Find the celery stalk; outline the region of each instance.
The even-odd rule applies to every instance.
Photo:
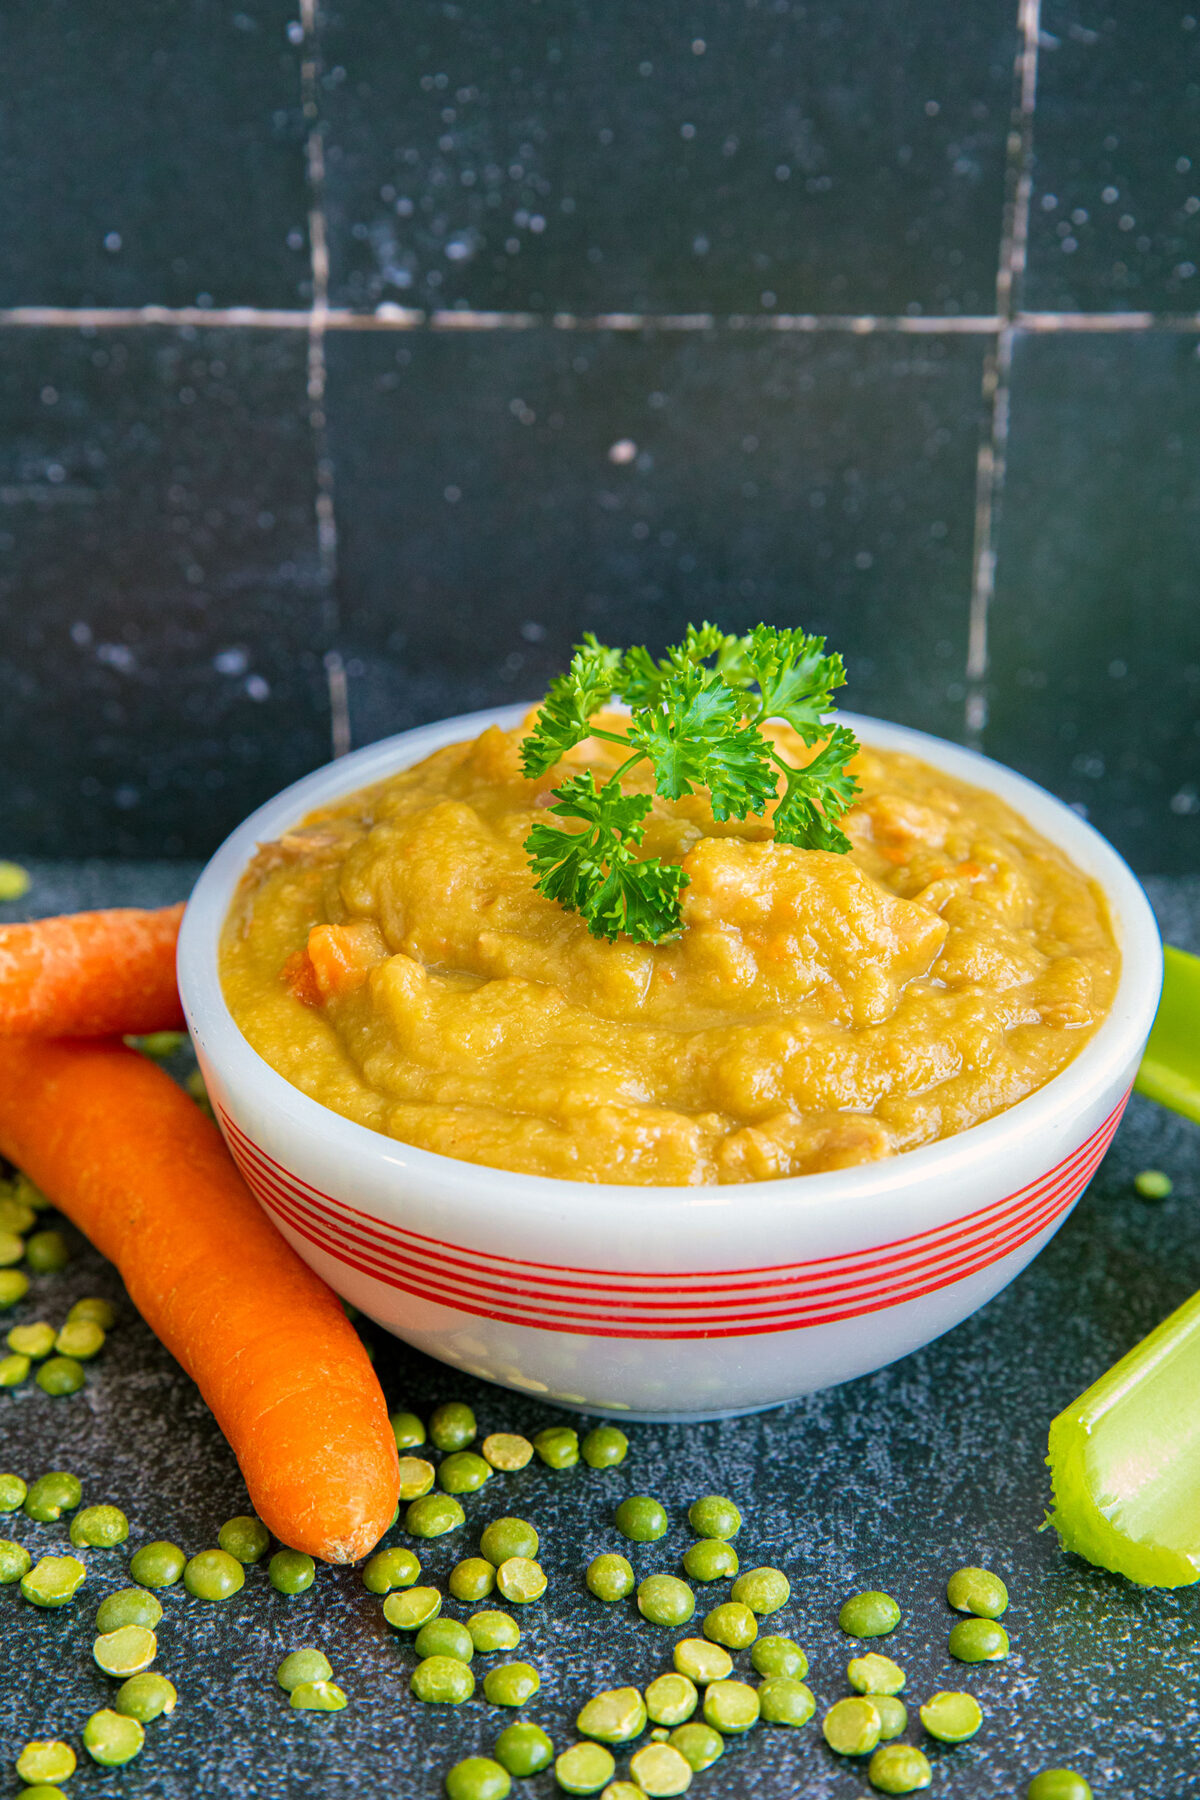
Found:
[[[1139,1093],[1200,1123],[1200,958],[1169,945],[1164,950],[1164,980],[1161,1001],[1135,1084]]]
[[[1051,1517],[1063,1546],[1092,1562],[1146,1586],[1177,1587],[1200,1580],[1200,1297],[1199,1293],[1183,1305],[1054,1420],[1050,1430],[1048,1462],[1053,1474],[1055,1509]]]

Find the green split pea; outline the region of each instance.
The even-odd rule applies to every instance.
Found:
[[[377,1595],[385,1595],[397,1589],[409,1587],[416,1583],[421,1573],[421,1562],[411,1550],[400,1546],[376,1552],[367,1562],[362,1573],[363,1586],[370,1592]]]
[[[433,1464],[423,1458],[412,1456],[401,1456],[398,1463],[398,1497],[401,1504],[413,1502],[430,1492],[434,1485],[436,1474]]]
[[[713,1765],[724,1753],[724,1737],[710,1725],[696,1721],[690,1721],[671,1732],[669,1741],[684,1757],[694,1772],[702,1772]]]
[[[465,1663],[470,1663],[475,1653],[474,1641],[465,1625],[450,1619],[439,1616],[426,1622],[417,1633],[414,1643],[415,1654],[422,1660],[437,1655],[452,1656]]]
[[[135,1719],[143,1725],[173,1711],[177,1703],[177,1693],[173,1684],[163,1675],[154,1672],[138,1673],[125,1681],[115,1697],[114,1706],[117,1712]]]
[[[585,1436],[580,1446],[580,1453],[585,1463],[594,1470],[617,1466],[624,1461],[629,1447],[628,1438],[614,1425],[602,1425],[594,1428]]]
[[[721,1680],[709,1684],[705,1691],[703,1709],[705,1722],[724,1735],[737,1734],[749,1730],[760,1717],[760,1694],[755,1688],[736,1680]]]
[[[322,1651],[310,1647],[304,1647],[291,1652],[281,1663],[276,1672],[276,1680],[283,1690],[290,1693],[301,1683],[328,1681],[332,1676],[332,1667]]]
[[[426,1658],[418,1664],[411,1677],[410,1688],[416,1698],[427,1704],[459,1705],[470,1699],[475,1690],[475,1678],[469,1666],[454,1656],[437,1654]]]
[[[188,1560],[183,1571],[184,1585],[189,1593],[199,1599],[212,1602],[224,1602],[233,1597],[244,1585],[245,1577],[243,1565],[238,1559],[223,1549],[209,1549],[199,1553]]]
[[[665,1535],[668,1528],[667,1514],[661,1503],[652,1496],[636,1495],[627,1498],[618,1505],[614,1515],[615,1525],[622,1535],[634,1542],[654,1542]]]
[[[830,1707],[822,1723],[822,1732],[830,1748],[840,1755],[857,1756],[870,1754],[879,1743],[882,1735],[882,1719],[873,1699],[864,1697],[840,1700]]]
[[[615,1761],[612,1755],[602,1744],[594,1742],[582,1742],[569,1747],[555,1759],[555,1777],[561,1790],[571,1795],[590,1795],[596,1793],[610,1781],[615,1771]]]
[[[741,1603],[730,1601],[717,1606],[706,1615],[702,1629],[707,1638],[732,1650],[747,1648],[753,1643],[757,1635],[757,1620],[749,1608]]]
[[[414,1586],[402,1591],[390,1593],[384,1603],[383,1612],[386,1620],[394,1629],[415,1632],[441,1612],[442,1597],[438,1590],[427,1586]]]
[[[542,1462],[548,1467],[559,1470],[575,1466],[580,1461],[579,1436],[574,1429],[566,1427],[550,1427],[536,1434],[533,1440],[534,1449]]]
[[[546,1592],[547,1579],[541,1565],[530,1557],[514,1556],[501,1563],[496,1572],[496,1585],[503,1597],[513,1603],[527,1604],[537,1600]]]
[[[746,1570],[734,1581],[731,1591],[731,1599],[746,1606],[756,1615],[765,1616],[781,1609],[790,1597],[790,1583],[783,1571],[767,1566]]]
[[[482,1457],[471,1451],[465,1450],[452,1453],[444,1458],[437,1473],[438,1483],[444,1492],[454,1495],[478,1491],[492,1476],[493,1470],[491,1464]]]
[[[683,1794],[690,1785],[693,1773],[691,1766],[679,1750],[668,1743],[650,1743],[641,1747],[631,1758],[630,1772],[634,1779],[633,1794],[647,1796],[651,1800],[663,1800]]]
[[[920,1707],[921,1722],[929,1735],[943,1742],[954,1743],[966,1741],[980,1729],[983,1716],[978,1703],[971,1694],[959,1691],[939,1691]]]
[[[482,1557],[496,1568],[511,1558],[536,1559],[540,1545],[539,1532],[528,1522],[519,1518],[506,1516],[495,1520],[485,1527],[480,1539],[480,1552]]]
[[[32,1483],[24,1497],[23,1510],[28,1517],[37,1522],[44,1523],[57,1522],[63,1514],[78,1507],[82,1498],[82,1486],[77,1477],[66,1471],[54,1471],[40,1477]]]
[[[783,1675],[772,1675],[762,1681],[758,1689],[760,1713],[764,1723],[801,1727],[812,1718],[816,1708],[815,1698],[807,1685],[794,1677]]]
[[[22,1579],[32,1566],[32,1559],[29,1553],[21,1544],[9,1539],[0,1539],[0,1585],[8,1585]]]
[[[96,1664],[107,1674],[123,1678],[135,1675],[149,1668],[157,1656],[157,1641],[153,1631],[139,1625],[130,1624],[103,1634],[94,1641],[93,1654]]]
[[[647,1706],[640,1691],[632,1686],[600,1692],[588,1701],[577,1716],[576,1725],[583,1736],[609,1743],[625,1742],[639,1735],[645,1728],[647,1721]]]
[[[591,1592],[604,1602],[611,1604],[627,1596],[634,1590],[636,1579],[631,1565],[625,1557],[610,1552],[596,1556],[589,1565],[585,1577],[587,1585]]]
[[[84,1508],[76,1514],[72,1520],[69,1533],[71,1542],[75,1547],[92,1548],[112,1548],[126,1541],[130,1532],[127,1519],[122,1510],[110,1505],[98,1505]]]
[[[768,1635],[757,1640],[751,1649],[750,1658],[753,1669],[763,1677],[782,1675],[802,1680],[808,1671],[809,1664],[807,1655],[791,1638],[780,1635]]]
[[[839,1611],[839,1625],[847,1635],[867,1639],[888,1634],[899,1624],[901,1616],[900,1606],[890,1595],[874,1590],[869,1590],[848,1598]]]
[[[284,1595],[295,1596],[305,1592],[312,1586],[315,1579],[315,1563],[313,1558],[305,1553],[289,1549],[281,1549],[271,1556],[268,1566],[268,1577],[273,1588]]]
[[[477,1437],[477,1422],[472,1409],[464,1403],[453,1402],[440,1405],[431,1415],[428,1433],[430,1439],[436,1448],[445,1453],[456,1452],[464,1449]]]
[[[521,1634],[519,1626],[510,1616],[498,1610],[481,1610],[467,1619],[467,1627],[476,1651],[483,1655],[516,1648],[520,1641]]]
[[[645,1688],[645,1705],[648,1718],[656,1724],[671,1727],[677,1726],[690,1718],[699,1704],[699,1694],[696,1684],[688,1677],[678,1672],[659,1675]]]
[[[692,1618],[695,1612],[695,1597],[685,1582],[667,1573],[648,1576],[637,1588],[637,1605],[640,1612],[650,1623],[667,1627],[678,1627]]]
[[[98,1634],[105,1635],[127,1627],[136,1626],[152,1632],[162,1619],[163,1609],[153,1594],[141,1588],[127,1588],[108,1596],[100,1603],[94,1620]]]
[[[405,1529],[409,1534],[420,1538],[431,1539],[445,1534],[462,1526],[465,1522],[465,1514],[462,1507],[453,1496],[442,1493],[428,1493],[408,1506],[405,1518]]]
[[[978,1617],[972,1617],[958,1621],[950,1632],[948,1646],[950,1654],[959,1660],[968,1663],[977,1663],[1003,1660],[1008,1656],[1010,1647],[1008,1635],[1003,1625],[990,1619]]]
[[[881,1792],[891,1795],[903,1795],[929,1787],[932,1780],[931,1765],[921,1750],[906,1744],[890,1743],[876,1749],[868,1766],[868,1778],[873,1786]]]
[[[54,1609],[68,1603],[86,1578],[87,1572],[84,1564],[76,1558],[69,1556],[43,1556],[36,1565],[21,1577],[21,1594],[26,1601],[41,1608]]]
[[[895,1696],[906,1687],[906,1675],[904,1670],[890,1658],[872,1652],[866,1655],[852,1659],[847,1666],[847,1676],[850,1686],[859,1693],[874,1696],[882,1694]]]
[[[69,1779],[76,1769],[76,1755],[71,1746],[59,1740],[34,1740],[26,1743],[16,1760],[16,1772],[21,1781],[32,1784],[58,1783]]]
[[[220,1549],[245,1566],[257,1564],[268,1548],[270,1539],[267,1529],[259,1519],[252,1515],[239,1515],[224,1523],[218,1533],[218,1544]]]
[[[738,1554],[731,1544],[719,1539],[700,1539],[687,1549],[682,1560],[685,1573],[693,1579],[706,1583],[733,1576],[738,1573],[739,1561]]]
[[[40,1365],[34,1377],[36,1383],[49,1397],[64,1397],[76,1393],[85,1385],[86,1377],[83,1365],[72,1357],[55,1355],[51,1357]]]
[[[947,1585],[947,1601],[957,1611],[992,1620],[1000,1618],[1008,1607],[1008,1594],[1004,1582],[992,1572],[982,1568],[969,1566],[958,1569],[950,1578]]]
[[[67,1321],[55,1336],[53,1347],[62,1355],[84,1361],[94,1358],[103,1347],[107,1337],[104,1331],[95,1321],[80,1319]]]
[[[451,1570],[447,1585],[452,1596],[462,1602],[470,1604],[488,1597],[496,1585],[496,1567],[483,1557],[472,1557],[461,1561]]]
[[[490,1704],[511,1707],[524,1706],[540,1689],[540,1676],[532,1665],[522,1660],[501,1664],[488,1671],[483,1680],[484,1696]]]
[[[520,1434],[508,1433],[494,1433],[485,1438],[480,1448],[482,1456],[495,1469],[505,1472],[515,1472],[527,1466],[534,1456],[534,1448],[530,1440]]]
[[[299,1710],[319,1711],[323,1712],[341,1710],[347,1705],[346,1695],[340,1686],[330,1680],[314,1680],[299,1683],[291,1690],[290,1705]]]
[[[729,1652],[720,1644],[701,1638],[690,1638],[679,1641],[674,1648],[673,1659],[675,1670],[698,1685],[703,1685],[727,1678],[732,1672],[733,1662]]]
[[[145,1735],[141,1723],[136,1719],[109,1709],[102,1709],[91,1715],[84,1727],[82,1735],[84,1746],[93,1761],[105,1767],[121,1766],[132,1760],[142,1749]]]
[[[739,1510],[733,1501],[724,1496],[707,1495],[693,1502],[688,1511],[689,1523],[698,1537],[729,1540],[735,1537],[741,1529],[742,1520]]]
[[[1026,1792],[1026,1800],[1092,1800],[1092,1788],[1085,1778],[1074,1771],[1063,1768],[1052,1768],[1040,1772],[1033,1778]]]
[[[522,1779],[538,1773],[549,1766],[554,1756],[552,1741],[541,1727],[519,1720],[508,1726],[500,1734],[494,1746],[494,1756],[508,1773]]]
[[[24,1255],[28,1266],[33,1273],[48,1273],[59,1272],[67,1266],[71,1258],[69,1247],[62,1233],[52,1228],[35,1233],[25,1240]]]
[[[149,1543],[136,1551],[130,1559],[129,1572],[133,1580],[143,1587],[160,1588],[174,1585],[183,1574],[186,1561],[183,1551],[171,1542],[159,1540]]]
[[[507,1800],[512,1788],[510,1773],[500,1762],[481,1756],[473,1756],[464,1759],[452,1766],[445,1777],[445,1790],[449,1800]]]

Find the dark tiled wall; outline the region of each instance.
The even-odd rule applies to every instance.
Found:
[[[1011,0],[963,0],[952,33],[932,0],[835,0],[835,4],[747,5],[745,0],[654,7],[643,0],[563,0],[557,5],[441,4],[439,0],[409,0],[384,33],[370,7],[352,2],[330,7],[321,98],[327,125],[334,298],[354,306],[401,298],[419,305],[588,312],[983,312],[992,306],[1016,33]]]
[[[1082,806],[1144,870],[1194,868],[1200,858],[1200,359],[1200,25],[1181,6],[1113,9],[1077,0],[962,0],[952,18],[934,1],[701,0],[668,10],[619,0],[307,5],[140,0],[116,14],[72,0],[15,0],[0,67],[0,760],[3,851],[204,855],[250,806],[331,752],[424,719],[537,692],[582,629],[661,642],[701,614],[737,627],[764,617],[827,630],[851,663],[850,705],[983,744]]]

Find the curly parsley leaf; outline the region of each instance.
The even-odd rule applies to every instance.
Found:
[[[831,691],[845,684],[845,668],[840,654],[825,654],[825,638],[793,629],[780,629],[759,625],[746,638],[736,678],[739,686],[747,680],[759,688],[760,702],[754,716],[761,721],[777,717],[791,726],[809,747],[825,735],[824,716],[831,710]]]
[[[654,768],[657,792],[674,800],[700,786],[709,788],[713,816],[719,820],[762,812],[775,793],[776,777],[769,760],[769,748],[754,724],[743,722],[741,700],[716,671],[690,665],[664,679],[657,703],[633,716],[628,736],[631,746],[647,757]]]
[[[642,646],[618,653],[589,635],[575,651],[568,671],[553,682],[532,731],[521,744],[523,767],[529,777],[540,776],[595,731],[591,717],[614,697],[626,701],[631,714],[625,735],[607,727],[597,734],[629,750],[616,773],[599,787],[591,770],[571,776],[555,789],[551,811],[581,830],[540,820],[525,843],[539,892],[584,918],[594,936],[658,942],[682,929],[680,894],[688,879],[680,867],[638,854],[652,802],[649,794],[624,794],[620,781],[643,760],[651,765],[656,791],[672,801],[704,787],[717,821],[763,813],[773,799],[775,839],[795,846],[845,852],[851,845],[837,823],[859,790],[846,768],[858,747],[851,730],[826,723],[832,692],[846,680],[841,657],[826,653],[824,637],[761,625],[742,638],[707,623],[689,628],[683,641],[657,660]],[[798,770],[763,736],[758,727],[773,717],[789,723],[808,747],[827,740],[807,767]],[[779,774],[786,784],[778,798]]]
[[[852,847],[837,823],[859,791],[857,780],[846,772],[846,766],[859,747],[852,731],[840,724],[829,731],[828,740],[816,757],[802,770],[783,764],[787,787],[775,810],[773,822],[776,841],[845,854]]]
[[[549,810],[566,819],[583,822],[584,830],[567,830],[546,820],[535,824],[525,842],[539,892],[567,909],[581,913],[593,936],[614,939],[622,933],[636,941],[657,942],[681,929],[679,894],[688,879],[680,867],[633,854],[642,839],[652,800],[647,794],[624,795],[612,782],[598,788],[592,770],[570,777],[555,793],[557,803]]]
[[[635,646],[626,651],[622,660],[619,690],[632,709],[661,703],[668,683],[679,674],[704,665],[715,656],[717,672],[723,675],[737,666],[747,640],[722,632],[718,626],[706,622],[698,627],[689,625],[682,644],[669,648],[665,657],[656,661],[643,646]]]
[[[572,748],[591,734],[591,716],[610,700],[617,690],[622,653],[602,645],[589,633],[574,653],[567,671],[552,681],[531,734],[522,741],[522,767],[527,777],[535,778],[545,773]]]

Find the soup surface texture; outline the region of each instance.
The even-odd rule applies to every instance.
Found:
[[[1076,1056],[1112,1003],[1120,962],[1100,891],[1003,802],[908,756],[864,747],[853,766],[863,792],[843,822],[853,849],[845,856],[775,844],[768,817],[716,824],[702,794],[655,801],[643,848],[686,868],[681,936],[657,945],[602,941],[535,889],[522,843],[566,771],[591,764],[602,777],[621,751],[593,738],[536,782],[521,776],[518,731],[491,728],[310,816],[258,853],[245,875],[222,938],[222,981],[234,1018],[257,1053],[304,1093],[344,1116],[414,1146],[498,1168],[583,1181],[679,1185],[745,1182],[834,1169],[883,1158],[968,1128],[1036,1090]],[[810,755],[786,726],[769,728],[782,753],[799,763]]]

